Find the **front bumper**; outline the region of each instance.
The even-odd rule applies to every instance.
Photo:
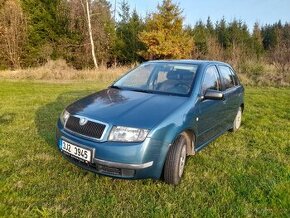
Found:
[[[93,162],[97,164],[98,164],[110,167],[120,168],[129,169],[138,170],[147,168],[152,166],[153,165],[153,161],[147,162],[148,163],[136,164],[121,163],[115,162],[107,161],[95,158],[93,158]]]
[[[85,162],[77,159],[62,151],[63,156],[71,162],[80,167],[95,173],[113,177],[121,178],[134,179],[151,178],[156,179],[160,178],[163,168],[164,161],[166,156],[168,145],[159,141],[149,138],[147,138],[143,143],[120,143],[103,141],[105,142],[100,142],[89,140],[65,131],[59,122],[56,134],[59,150],[61,147],[61,139],[84,148],[90,148],[93,152],[93,157],[91,162]]]

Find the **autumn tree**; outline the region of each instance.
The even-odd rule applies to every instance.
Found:
[[[163,0],[162,5],[158,5],[158,11],[152,14],[147,18],[145,28],[139,35],[140,40],[145,44],[146,48],[143,52],[139,53],[146,59],[171,59],[186,58],[190,57],[193,50],[194,44],[193,39],[184,31],[183,26],[183,22],[182,11],[179,6],[173,3],[172,0]]]

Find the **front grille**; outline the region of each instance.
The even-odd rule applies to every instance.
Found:
[[[80,167],[95,173],[97,173],[109,176],[114,176],[128,178],[133,178],[136,172],[135,170],[129,169],[122,169],[110,167],[93,163],[86,163],[77,159],[76,158],[66,154],[67,153],[62,153],[64,157],[73,163]]]
[[[97,165],[97,169],[99,173],[103,173],[111,175],[122,175],[122,173],[121,169],[117,168],[110,167],[102,165]]]
[[[67,121],[66,124],[65,128],[73,132],[89,137],[99,139],[101,138],[106,127],[106,125],[88,120],[84,125],[80,125],[80,117],[70,116]]]
[[[119,176],[123,177],[130,178],[134,177],[135,173],[135,170],[131,169],[123,169],[117,168],[101,165],[96,164],[97,173],[105,174],[111,176]]]

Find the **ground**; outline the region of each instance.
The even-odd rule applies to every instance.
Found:
[[[106,85],[95,82],[77,82],[69,83],[0,81],[0,216],[7,217],[53,216],[82,217],[109,217],[113,216],[128,217],[163,217],[167,216],[182,217],[235,217],[239,216],[274,217],[286,217],[290,212],[290,88],[266,88],[246,87],[246,95],[245,108],[242,128],[236,133],[226,133],[196,155],[188,158],[183,179],[180,185],[175,187],[161,181],[145,180],[133,181],[113,179],[87,172],[73,165],[62,158],[55,144],[55,129],[57,118],[65,106],[74,100],[101,89]]]

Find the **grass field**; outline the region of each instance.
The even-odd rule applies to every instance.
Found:
[[[32,82],[0,81],[0,216],[11,217],[65,216],[72,217],[195,217],[289,217],[290,211],[290,88],[246,88],[246,107],[243,120],[243,126],[236,134],[228,133],[222,136],[195,156],[188,159],[183,179],[180,185],[175,188],[160,181],[144,180],[134,181],[120,180],[96,175],[85,171],[73,165],[62,158],[56,147],[54,138],[56,121],[59,114],[65,106],[74,100],[105,87],[105,85],[91,82],[57,83]]]

